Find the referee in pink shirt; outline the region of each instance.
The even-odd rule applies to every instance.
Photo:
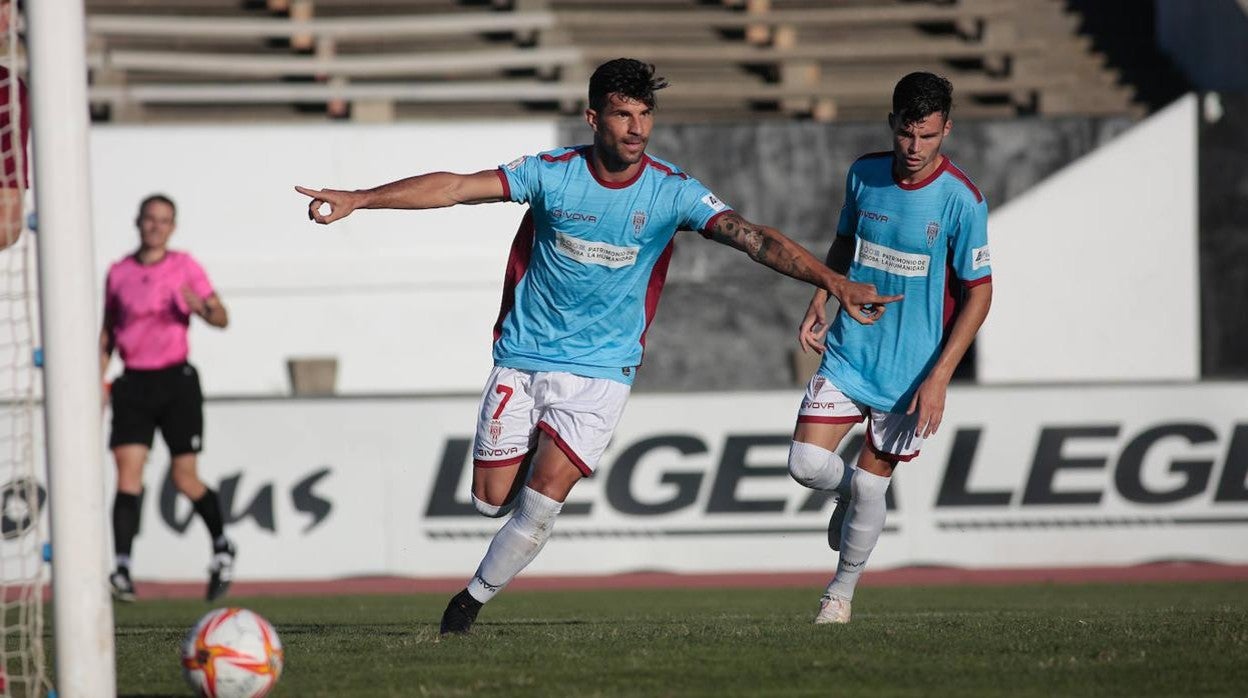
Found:
[[[118,487],[112,511],[116,570],[109,578],[114,597],[125,602],[136,598],[130,575],[132,542],[139,529],[142,471],[158,427],[172,456],[172,478],[176,489],[188,497],[210,532],[213,549],[206,599],[214,600],[228,591],[236,550],[223,531],[223,515],[216,492],[199,480],[196,455],[202,449],[203,401],[197,370],[188,363],[187,331],[193,314],[219,329],[228,325],[228,314],[201,266],[188,253],[171,250],[166,246],[175,228],[176,209],[172,199],[157,193],[142,200],[136,222],[140,235],[139,249],[110,266],[106,282],[100,360],[102,379],[116,348],[126,369],[111,387],[112,419],[110,445],[116,461]]]

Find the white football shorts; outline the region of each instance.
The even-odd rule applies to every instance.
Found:
[[[867,430],[867,444],[878,455],[903,462],[909,461],[918,456],[925,439],[915,433],[918,421],[918,413],[910,414],[880,411],[853,400],[840,391],[826,376],[816,373],[809,382],[798,415],[798,423],[848,424],[860,422],[869,418]]]
[[[521,463],[536,443],[538,430],[545,433],[586,477],[592,474],[606,449],[622,414],[632,386],[608,379],[584,377],[564,372],[529,371],[497,366],[492,370],[483,392],[473,448],[474,467],[502,467]]]

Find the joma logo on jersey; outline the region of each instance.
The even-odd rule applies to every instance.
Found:
[[[596,223],[598,219],[597,215],[570,211],[559,209],[555,209],[551,211],[551,216],[556,219],[576,221],[583,221],[592,223]]]
[[[859,216],[866,219],[881,222],[888,222],[889,218],[887,215],[871,211],[861,210],[863,211],[859,211]]]

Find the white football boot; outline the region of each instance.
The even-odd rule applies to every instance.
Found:
[[[850,622],[851,612],[851,602],[838,596],[823,596],[820,601],[819,611],[814,620],[814,624],[846,624]]]

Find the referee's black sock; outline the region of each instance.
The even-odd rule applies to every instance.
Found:
[[[206,524],[213,542],[214,550],[224,538],[223,525],[223,518],[217,493],[210,488],[206,488],[204,494],[197,500],[193,501],[193,508]]]
[[[140,519],[140,495],[125,493],[118,491],[115,496],[114,504],[112,512],[115,556],[120,560],[125,560],[126,565],[118,565],[128,567],[129,557],[131,553],[133,539],[138,534]]]

